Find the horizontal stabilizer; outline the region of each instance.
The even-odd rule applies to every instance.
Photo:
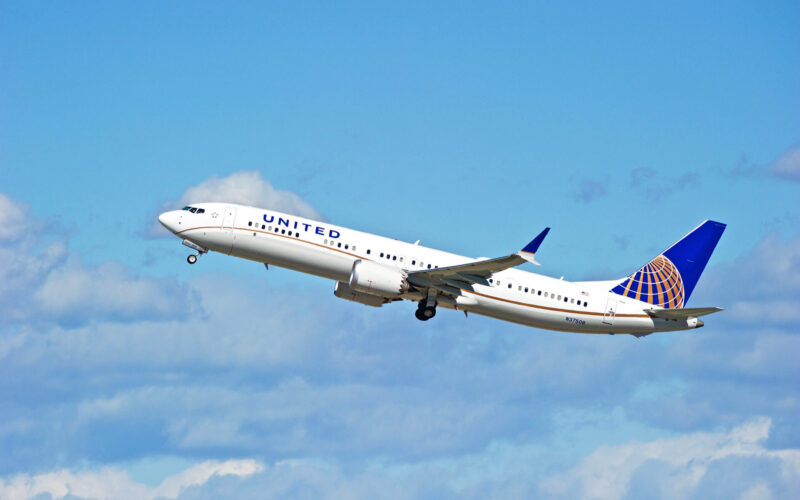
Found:
[[[717,307],[704,307],[700,308],[663,309],[648,309],[644,311],[652,317],[674,320],[686,319],[690,317],[698,317],[722,311],[724,309]]]

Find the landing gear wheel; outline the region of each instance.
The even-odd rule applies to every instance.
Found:
[[[426,321],[434,317],[436,313],[435,307],[425,307],[423,301],[415,312],[415,317],[422,321]]]
[[[192,254],[187,257],[187,262],[190,264],[194,264],[196,263],[198,258],[197,255]]]

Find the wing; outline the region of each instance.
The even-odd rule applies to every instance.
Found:
[[[550,227],[546,228],[521,250],[513,254],[497,258],[480,260],[469,263],[426,270],[413,271],[409,273],[408,280],[411,284],[419,288],[434,288],[442,292],[459,296],[461,288],[471,290],[473,284],[489,285],[488,279],[493,274],[522,264],[526,262],[531,262],[538,265],[534,258],[536,252],[549,231]]]
[[[724,309],[717,307],[705,307],[703,308],[692,308],[670,309],[648,309],[644,311],[652,317],[655,317],[665,319],[673,319],[677,320],[682,319],[686,319],[692,317],[698,317],[722,311]]]

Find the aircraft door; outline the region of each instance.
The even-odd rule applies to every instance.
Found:
[[[603,323],[609,324],[609,325],[613,324],[617,309],[617,300],[613,298],[609,297],[607,303],[603,319]]]
[[[235,219],[236,213],[236,207],[227,206],[225,209],[223,221],[222,225],[223,229],[231,230],[234,226]]]

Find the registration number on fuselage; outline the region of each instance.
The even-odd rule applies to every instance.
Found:
[[[568,323],[576,324],[578,325],[582,325],[582,326],[586,324],[585,321],[580,319],[567,316],[565,319]]]

